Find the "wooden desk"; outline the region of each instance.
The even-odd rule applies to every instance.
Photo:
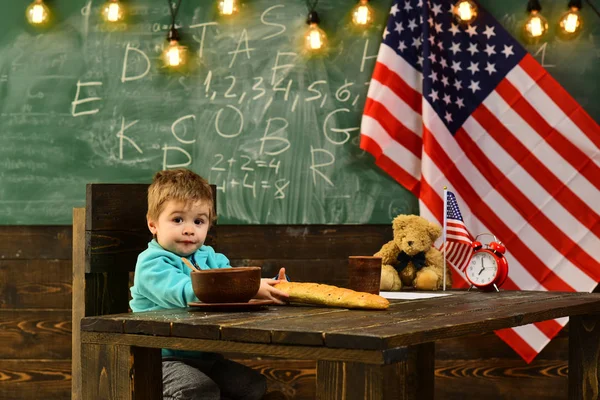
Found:
[[[491,293],[453,291],[451,296],[419,300],[393,300],[387,311],[370,311],[301,306],[271,306],[263,310],[250,312],[210,312],[186,309],[92,317],[84,318],[81,323],[83,386],[84,399],[162,399],[160,348],[242,353],[293,359],[317,359],[317,397],[322,400],[337,399],[432,399],[434,391],[434,344],[436,340],[481,333],[566,316],[570,316],[569,339],[569,399],[591,399],[598,395],[600,340],[600,294],[546,292],[506,291]]]

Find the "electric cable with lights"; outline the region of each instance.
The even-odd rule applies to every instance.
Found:
[[[26,17],[28,21],[31,25],[38,26],[42,26],[46,25],[49,21],[50,17],[50,11],[48,7],[44,4],[43,0],[34,0],[34,2],[29,5],[26,10]]]
[[[220,14],[224,16],[229,16],[233,15],[237,13],[239,8],[238,5],[238,0],[218,0],[218,9]]]
[[[528,40],[536,40],[545,34],[548,30],[548,23],[546,19],[540,14],[541,8],[540,2],[537,0],[528,0],[527,10],[530,15],[526,22],[525,27],[525,34]]]
[[[168,68],[177,68],[186,63],[186,47],[179,45],[180,36],[175,26],[175,21],[181,5],[182,0],[179,0],[175,12],[173,9],[171,0],[167,0],[167,1],[171,15],[171,23],[167,37],[169,44],[163,55],[165,64]]]
[[[324,51],[326,47],[327,38],[325,33],[318,25],[320,21],[318,14],[315,10],[318,0],[306,0],[309,11],[306,22],[309,26],[309,27],[305,34],[305,48],[310,52],[315,52]]]
[[[124,18],[124,12],[123,7],[118,0],[110,0],[102,6],[102,15],[103,19],[107,22],[121,22]]]
[[[357,5],[353,8],[352,13],[352,21],[355,26],[362,27],[367,27],[371,25],[374,19],[373,14],[374,14],[373,10],[369,4],[369,0],[359,0]]]

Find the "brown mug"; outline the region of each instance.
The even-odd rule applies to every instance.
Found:
[[[348,260],[348,267],[349,283],[348,288],[356,291],[365,292],[378,295],[380,290],[380,285],[382,262],[381,257],[369,256],[350,256]]]

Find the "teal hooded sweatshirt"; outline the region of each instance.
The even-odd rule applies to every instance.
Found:
[[[138,312],[187,307],[189,302],[199,301],[193,291],[191,280],[191,271],[183,262],[180,256],[164,249],[154,240],[148,243],[148,248],[139,255],[135,269],[134,284],[131,288],[131,294],[130,307],[133,312]],[[230,268],[229,260],[222,254],[216,253],[212,247],[204,245],[193,254],[186,258],[199,268],[204,270],[222,268]],[[206,358],[207,353],[169,350],[163,348],[161,356],[166,357]]]

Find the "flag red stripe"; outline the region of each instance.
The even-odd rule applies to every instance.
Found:
[[[577,243],[572,240],[527,198],[512,181],[506,178],[505,174],[487,159],[486,155],[461,127],[455,136],[457,143],[474,165],[486,178],[490,185],[510,203],[513,207],[526,221],[558,251],[590,276],[600,278],[600,263],[583,250]],[[514,146],[518,150],[518,142],[511,134],[483,104],[473,114],[474,118],[487,130],[489,134],[498,140],[514,142],[507,146]],[[539,273],[543,274],[548,270],[545,266]],[[533,159],[531,154],[523,159]]]
[[[411,174],[407,172],[383,153],[380,147],[376,142],[366,135],[362,135],[361,138],[360,148],[370,153],[375,156],[377,165],[385,171],[399,183],[410,191],[417,197],[419,193],[420,182],[414,178]]]
[[[534,323],[535,326],[549,338],[551,339],[559,333],[563,326],[556,320],[548,320]]]
[[[436,192],[422,176],[421,179],[420,191],[415,195],[426,205],[429,210],[432,210],[438,217],[442,215],[443,212],[435,213],[435,210],[443,210],[443,200],[441,196]],[[438,219],[438,223],[442,223],[442,219]]]
[[[422,112],[422,96],[411,87],[400,77],[393,71],[389,69],[386,65],[380,62],[377,62],[374,70],[372,79],[374,79],[386,86],[400,98],[410,107],[420,115]]]
[[[452,271],[453,288],[465,288],[470,286],[470,285],[466,280],[461,272],[458,271],[454,268],[450,266],[450,268]]]
[[[600,168],[594,163],[589,163],[589,156],[584,153],[558,131],[548,124],[538,112],[527,101],[511,83],[505,79],[496,87],[496,91],[511,107],[514,111],[518,114],[559,154],[593,185],[600,190]],[[562,195],[564,201],[575,195],[567,186],[562,185],[558,191],[549,193],[555,193],[555,197]],[[584,207],[580,213],[584,215],[589,211],[596,215],[586,204],[578,199],[577,204],[572,205],[575,207]],[[564,188],[569,192],[560,192]],[[551,173],[553,180],[558,181]],[[590,226],[582,221],[589,229]],[[576,215],[572,210],[572,215]],[[547,182],[550,184],[555,182]]]
[[[535,357],[539,353],[534,349],[518,335],[518,333],[512,329],[508,328],[504,329],[495,331],[496,335],[497,335],[504,341],[508,344],[529,364]]]
[[[570,95],[565,89],[560,86],[556,81],[530,54],[526,55],[519,64],[523,69],[537,84],[576,125],[597,147],[600,147],[600,127]]]
[[[527,265],[530,273],[549,290],[574,291],[571,287],[546,266],[531,250],[501,219],[481,198],[465,178],[426,127],[424,127],[423,135],[432,138],[424,141],[424,150],[437,166],[453,187],[460,187],[462,196],[474,215],[478,217],[486,226],[493,226],[498,236],[503,238],[503,241],[522,265]],[[454,136],[467,135],[462,129]]]
[[[390,113],[384,105],[370,98],[367,98],[364,109],[364,115],[370,116],[376,120],[382,127],[395,141],[399,143],[419,158],[421,157],[422,145],[422,141],[420,137],[402,124],[394,115]]]

